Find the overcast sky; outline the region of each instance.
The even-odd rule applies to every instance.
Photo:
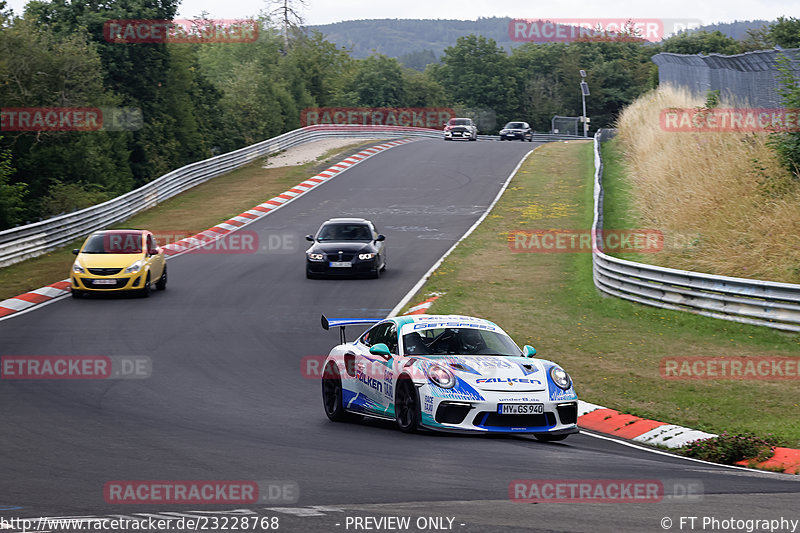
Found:
[[[560,0],[556,2],[544,2],[540,0],[518,0],[507,2],[500,0],[306,0],[306,7],[299,6],[307,24],[312,25],[359,19],[387,18],[422,19],[450,19],[473,20],[479,17],[546,18],[640,18],[699,19],[705,24],[738,20],[766,19],[771,20],[781,16],[800,16],[797,0],[712,0],[701,2],[694,0],[674,0],[655,2],[642,2],[638,0]],[[178,16],[187,18],[196,16],[206,10],[210,18],[225,19],[251,16],[269,8],[269,2],[264,0],[182,0]],[[9,4],[18,14],[22,13],[26,0],[9,0]]]

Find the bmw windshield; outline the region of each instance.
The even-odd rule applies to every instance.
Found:
[[[521,356],[521,351],[506,334],[482,329],[461,327],[457,328],[444,327],[438,328],[421,329],[403,335],[404,355],[478,355]]]
[[[342,241],[372,241],[372,233],[368,225],[362,224],[350,224],[342,223],[340,224],[327,224],[321,228],[316,239],[321,242]]]

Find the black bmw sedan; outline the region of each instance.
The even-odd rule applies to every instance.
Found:
[[[377,278],[386,267],[385,236],[378,233],[373,223],[363,218],[333,218],[324,222],[315,235],[307,235],[306,239],[314,243],[306,251],[306,278],[334,276],[343,276],[362,275]]]

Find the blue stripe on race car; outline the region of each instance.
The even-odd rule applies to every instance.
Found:
[[[461,400],[484,401],[484,397],[480,394],[469,384],[457,376],[455,376],[456,382],[452,388],[446,389],[437,386],[429,381],[429,388],[432,395],[441,398],[453,400]]]

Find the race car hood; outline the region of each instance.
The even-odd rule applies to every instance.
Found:
[[[330,254],[336,254],[340,251],[346,253],[366,253],[376,251],[371,241],[331,241],[329,242],[316,242],[309,250],[310,252]]]
[[[136,261],[144,257],[144,253],[132,254],[92,254],[82,253],[78,255],[77,259],[84,268],[118,268],[122,269],[126,268]]]
[[[449,369],[460,379],[464,381],[477,390],[508,392],[512,391],[521,392],[530,392],[545,391],[547,387],[546,371],[543,363],[537,359],[522,357],[478,356],[429,356],[420,358],[445,366]]]

